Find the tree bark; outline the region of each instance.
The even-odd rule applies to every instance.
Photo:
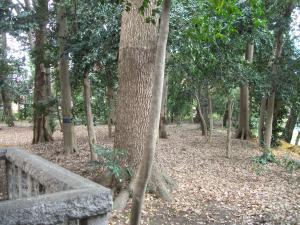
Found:
[[[266,128],[264,135],[264,147],[269,148],[271,147],[272,133],[272,128],[273,118],[274,110],[275,96],[275,92],[273,92],[272,91],[271,96],[268,97],[267,109],[266,126],[265,124]]]
[[[231,136],[232,120],[232,98],[230,95],[228,98],[227,108],[228,114],[228,121],[227,136],[227,140],[226,157],[228,158],[230,157],[231,147]]]
[[[165,139],[167,138],[167,132],[166,128],[167,122],[167,106],[168,88],[168,77],[166,74],[165,76],[163,88],[163,95],[161,107],[160,119],[159,130],[159,137]]]
[[[133,199],[130,222],[131,225],[138,225],[140,224],[142,208],[143,204],[144,196],[148,180],[149,179],[153,163],[156,145],[158,136],[159,128],[159,122],[163,90],[164,76],[166,49],[169,30],[169,22],[170,4],[171,4],[170,0],[164,0],[160,26],[159,35],[156,54],[155,61],[154,80],[152,90],[152,98],[150,112],[149,125],[147,129],[147,136],[146,141],[144,147],[143,157],[138,170],[136,181],[134,184]]]
[[[157,27],[152,24],[145,23],[145,17],[140,14],[138,9],[144,0],[133,0],[130,12],[124,9],[122,16],[118,67],[118,71],[119,84],[117,98],[116,117],[114,147],[117,149],[126,149],[128,152],[128,162],[134,172],[137,169],[142,157],[148,124],[151,99],[152,78],[153,74],[157,36]],[[153,1],[151,1],[151,7],[146,9],[145,16],[150,15]]]
[[[294,105],[291,109],[287,122],[285,127],[284,136],[284,140],[289,143],[290,143],[292,138],[294,129],[297,122],[298,116],[298,112],[295,106]]]
[[[203,115],[201,106],[200,99],[198,94],[196,94],[197,106],[196,108],[197,114],[199,118],[200,126],[202,132],[202,136],[208,137],[207,136],[208,130],[207,126],[206,121]]]
[[[222,123],[223,127],[226,127],[228,122],[228,103],[227,101],[226,106],[223,116],[223,122]]]
[[[240,86],[240,101],[239,120],[239,124],[236,136],[239,139],[246,140],[250,138],[251,137],[251,133],[249,125],[249,90],[248,83],[246,82]],[[246,51],[245,58],[249,63],[253,63],[254,46],[253,44],[249,42],[246,46]]]
[[[88,137],[91,155],[91,160],[97,160],[97,155],[95,151],[94,146],[96,143],[96,137],[94,129],[93,121],[93,117],[91,103],[91,88],[90,81],[88,76],[89,74],[87,70],[84,74],[84,99],[86,115],[87,123]]]
[[[67,22],[65,4],[65,0],[60,0],[59,2],[57,23],[59,28],[58,31],[59,53],[59,71],[61,87],[61,102],[63,122],[63,143],[64,153],[68,155],[72,153],[77,150],[76,140],[75,138],[73,122],[72,115],[72,106],[71,87],[69,73],[69,63],[68,54],[65,49],[67,34]]]
[[[265,124],[265,117],[266,109],[267,99],[264,95],[261,100],[260,113],[259,123],[258,130],[258,136],[259,146],[263,147],[264,145],[264,140]]]
[[[47,117],[49,113],[49,105],[47,102],[47,84],[46,77],[45,58],[45,54],[44,50],[45,46],[45,40],[46,26],[48,18],[48,0],[37,0],[37,4],[35,5],[35,9],[37,13],[37,19],[38,27],[35,32],[35,63],[34,98],[34,109],[33,128],[34,132],[33,139],[32,143],[35,144],[43,142],[47,142],[53,140],[49,129]]]

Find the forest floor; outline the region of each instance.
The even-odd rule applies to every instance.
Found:
[[[282,166],[275,164],[268,164],[264,166],[259,166],[253,162],[253,158],[261,153],[255,141],[244,141],[234,140],[229,160],[225,157],[226,137],[226,130],[218,127],[213,133],[212,142],[208,144],[205,138],[201,136],[197,125],[191,124],[184,124],[179,126],[175,125],[168,126],[169,138],[159,140],[156,158],[164,167],[165,171],[174,181],[176,185],[173,191],[174,198],[172,202],[164,202],[150,194],[146,195],[145,204],[143,211],[142,224],[155,225],[164,225],[231,224],[300,224],[300,171],[289,172]],[[0,135],[0,146],[17,146],[22,147],[89,179],[95,180],[99,172],[91,167],[89,163],[89,151],[86,128],[78,125],[75,130],[78,142],[78,152],[66,159],[59,156],[62,151],[62,135],[59,130],[54,133],[55,142],[31,146],[32,134],[32,128],[26,124],[19,124],[14,129],[1,126]],[[114,140],[107,137],[107,126],[97,126],[96,131],[98,143],[107,146],[112,146]],[[122,214],[113,215],[110,220],[110,224],[128,224],[130,211],[130,202]],[[293,153],[293,157],[300,159],[299,155]],[[281,152],[280,157],[285,157]]]

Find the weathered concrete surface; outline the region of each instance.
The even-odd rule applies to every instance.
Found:
[[[29,198],[0,202],[0,225],[38,225],[44,225],[61,223],[67,220],[71,220],[90,217],[92,216],[101,215],[105,216],[112,209],[112,198],[110,192],[103,193],[103,192],[96,189],[84,189],[80,190],[75,190],[60,192],[52,194]]]
[[[9,148],[5,149],[0,149],[0,155],[5,156],[7,166],[6,166],[11,184],[7,186],[13,188],[12,192],[18,190],[18,196],[21,199],[0,202],[0,225],[36,225],[57,224],[78,219],[85,219],[89,223],[101,225],[107,224],[106,219],[106,214],[112,210],[112,195],[110,190],[71,172],[38,156],[29,153],[25,151],[14,148]],[[35,195],[41,194],[41,190],[34,190],[43,188],[45,192],[38,196]]]
[[[7,150],[5,149],[0,149],[0,159],[5,159]]]
[[[14,148],[8,148],[6,154],[6,159],[14,164],[26,173],[29,174],[47,188],[52,190],[52,192],[74,189],[79,189],[83,188],[92,187],[96,188],[103,189],[103,191],[107,190],[107,189],[91,181],[73,173],[67,170],[36,155],[31,154],[25,151]]]

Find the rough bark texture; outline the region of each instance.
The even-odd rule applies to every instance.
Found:
[[[293,106],[291,109],[287,122],[285,127],[284,136],[284,140],[289,143],[290,143],[292,138],[294,129],[297,122],[298,116],[298,112],[296,108],[296,107]]]
[[[226,157],[228,158],[230,157],[231,145],[231,135],[232,119],[232,98],[230,97],[228,97],[227,109],[228,113],[228,121],[227,136],[227,140]]]
[[[258,128],[258,138],[259,144],[262,148],[264,145],[264,139],[265,123],[265,117],[266,109],[267,99],[264,95],[261,100],[260,113],[259,123]]]
[[[77,149],[76,143],[73,124],[72,113],[72,106],[71,87],[69,75],[69,63],[68,54],[65,49],[67,32],[67,22],[65,4],[65,0],[60,0],[58,10],[58,24],[59,28],[58,32],[59,50],[59,70],[61,89],[61,102],[63,122],[63,141],[64,153],[67,154],[73,153]]]
[[[159,137],[162,138],[166,139],[167,137],[167,132],[166,128],[167,122],[167,105],[168,87],[168,77],[166,74],[164,81],[163,90],[163,94],[161,108],[160,118],[159,131]]]
[[[149,118],[149,112],[151,99],[152,77],[154,65],[157,36],[157,28],[153,24],[145,23],[145,18],[138,11],[139,6],[142,4],[143,0],[133,0],[131,10],[128,12],[124,10],[122,17],[121,28],[118,69],[119,83],[117,99],[115,132],[114,147],[118,149],[127,149],[129,157],[129,163],[133,170],[135,171],[140,163],[144,147]],[[146,15],[150,14],[147,10]]]
[[[84,75],[84,97],[86,116],[87,123],[88,137],[91,154],[91,160],[97,160],[97,155],[94,149],[94,145],[96,144],[96,137],[93,122],[93,117],[91,103],[91,88],[90,81],[88,75],[89,75],[88,72],[85,72]]]
[[[37,19],[38,26],[35,32],[35,67],[34,90],[34,109],[33,128],[34,132],[32,144],[43,142],[47,142],[52,140],[51,133],[49,129],[47,117],[49,113],[49,106],[47,100],[47,82],[46,78],[45,57],[44,46],[45,48],[45,39],[46,25],[48,18],[48,0],[38,0],[36,5]]]
[[[133,195],[133,199],[130,222],[131,225],[139,225],[141,220],[141,216],[144,197],[145,192],[148,181],[151,171],[154,159],[155,150],[158,137],[161,106],[163,92],[164,74],[165,65],[166,49],[169,30],[169,22],[170,4],[170,0],[165,0],[163,6],[163,11],[162,11],[157,48],[155,60],[154,79],[152,90],[152,98],[150,112],[149,125],[147,129],[147,134],[146,141],[144,147],[143,157],[139,167],[134,185]]]
[[[239,120],[239,124],[236,136],[239,139],[246,140],[250,138],[251,137],[251,133],[249,125],[249,88],[247,83],[240,85],[240,101]],[[254,45],[250,43],[247,43],[246,47],[246,51],[245,58],[249,63],[252,63],[253,61]]]
[[[11,101],[8,88],[6,81],[7,79],[7,74],[1,74],[1,70],[0,72],[0,82],[1,96],[3,104],[3,110],[4,110],[3,114],[5,123],[10,127],[13,127],[14,125],[14,118],[12,110]],[[7,56],[7,40],[6,33],[2,33],[0,38],[1,42],[1,47],[0,52],[4,60],[6,60]]]

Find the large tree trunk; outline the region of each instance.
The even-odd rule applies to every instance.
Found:
[[[166,74],[165,76],[163,88],[163,94],[161,108],[160,118],[159,131],[159,137],[162,138],[166,139],[167,137],[167,132],[166,128],[167,122],[167,106],[168,88],[168,77]]]
[[[287,122],[285,127],[284,136],[284,140],[289,143],[290,143],[292,138],[294,129],[297,122],[298,116],[298,111],[294,105],[291,109]]]
[[[236,137],[240,139],[245,140],[249,139],[251,137],[251,133],[249,125],[249,88],[247,83],[240,85],[240,101],[239,120],[239,124],[237,132]],[[249,42],[246,46],[246,50],[245,59],[250,63],[254,62],[253,61],[254,46],[253,44]]]
[[[274,110],[275,96],[275,92],[273,92],[272,91],[271,96],[268,97],[267,110],[266,122],[265,127],[266,127],[264,135],[264,147],[269,148],[271,147],[272,135],[272,128],[273,118]]]
[[[138,9],[144,0],[133,0],[130,12],[124,9],[122,16],[118,68],[119,83],[117,99],[115,132],[114,147],[118,149],[127,149],[129,158],[129,163],[134,172],[138,167],[143,153],[149,119],[149,114],[151,99],[152,80],[155,56],[157,36],[157,27],[150,23],[145,23],[145,17],[140,14]],[[150,13],[152,6],[146,10],[146,16]]]
[[[148,180],[150,176],[153,163],[156,145],[158,136],[159,126],[159,122],[163,90],[164,76],[165,62],[166,50],[169,28],[169,20],[170,4],[170,0],[164,0],[163,9],[161,19],[155,62],[154,79],[152,90],[152,98],[150,112],[149,125],[147,128],[147,136],[146,141],[144,147],[143,157],[139,167],[138,171],[134,185],[133,200],[130,222],[131,225],[139,225],[141,220],[141,215],[144,197],[145,192]]]
[[[88,133],[88,137],[91,155],[91,160],[97,160],[97,155],[95,151],[94,146],[96,143],[96,137],[94,129],[93,121],[93,117],[91,103],[91,88],[90,81],[88,76],[89,74],[87,70],[84,74],[84,98],[86,114],[87,123]]]
[[[67,154],[73,153],[77,148],[74,130],[72,115],[72,106],[71,87],[69,73],[69,63],[68,54],[65,49],[67,34],[67,22],[65,4],[65,0],[60,0],[58,10],[58,21],[57,21],[59,28],[58,32],[59,50],[59,71],[61,87],[61,102],[63,122],[63,143],[64,153]]]
[[[46,77],[45,58],[45,54],[44,50],[45,46],[45,39],[46,25],[48,17],[48,0],[37,0],[37,4],[35,5],[37,14],[37,19],[38,27],[35,32],[35,63],[34,98],[34,109],[33,128],[34,132],[32,144],[36,144],[42,142],[47,142],[53,140],[49,129],[47,117],[49,113],[49,107],[47,95],[47,82]]]
[[[231,150],[231,135],[232,119],[232,99],[230,95],[228,98],[227,108],[228,114],[228,120],[227,137],[227,144],[226,153],[226,157],[229,158]]]
[[[266,109],[267,99],[264,95],[261,100],[260,113],[258,129],[258,138],[259,146],[263,147],[264,145],[264,140],[265,124],[265,117]]]

